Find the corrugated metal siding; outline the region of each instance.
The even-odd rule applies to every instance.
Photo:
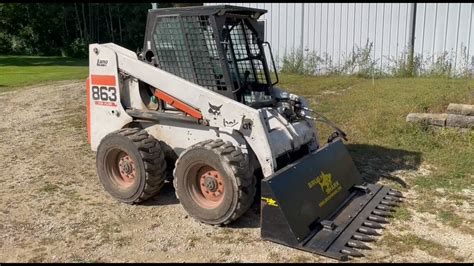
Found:
[[[269,11],[259,19],[266,22],[265,31],[265,39],[271,43],[275,57],[281,60],[284,55],[301,47],[306,52],[314,52],[320,56],[327,55],[331,57],[334,64],[342,64],[347,57],[358,47],[364,47],[368,43],[373,43],[372,55],[377,61],[377,66],[382,70],[386,70],[392,60],[396,60],[408,51],[410,26],[410,12],[413,7],[413,3],[232,3],[232,5],[261,8]],[[445,51],[449,54],[452,64],[458,68],[467,63],[466,57],[471,64],[471,55],[474,51],[473,17],[474,3],[417,3],[414,53],[423,59],[427,65],[434,60],[433,55],[438,56]],[[204,5],[214,5],[227,3],[207,3]],[[464,57],[462,53],[462,47],[466,47]]]

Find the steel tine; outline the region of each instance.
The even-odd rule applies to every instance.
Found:
[[[393,196],[395,196],[400,198],[404,198],[404,197],[400,192],[396,192],[390,191],[389,190],[388,195]]]
[[[362,226],[363,227],[358,228],[358,232],[363,233],[369,235],[380,236],[380,233],[379,233],[375,230],[374,229]]]
[[[371,237],[364,234],[354,234],[352,237],[353,239],[362,241],[367,242],[371,242],[375,241],[375,239]]]
[[[389,190],[390,192],[399,193],[401,194],[401,192],[395,189],[391,188]]]
[[[395,211],[395,209],[391,207],[383,205],[379,205],[375,208],[386,211]]]
[[[345,254],[355,257],[363,257],[364,255],[360,252],[354,249],[348,247],[344,247],[340,252],[344,254]]]
[[[376,229],[383,229],[384,227],[380,224],[376,222],[370,221],[364,221],[363,224],[364,226]]]
[[[389,223],[389,220],[383,217],[382,217],[375,215],[369,215],[367,218],[368,220],[380,223]]]
[[[347,242],[347,246],[354,248],[363,249],[371,249],[370,247],[366,245],[362,242],[355,240],[350,240]]]
[[[403,202],[403,200],[397,197],[393,196],[385,196],[384,199],[387,200],[397,202]]]
[[[390,206],[398,207],[399,205],[398,203],[391,201],[383,200],[379,203]]]
[[[391,212],[384,211],[380,210],[374,210],[373,209],[372,214],[378,215],[384,217],[391,217],[393,216]]]

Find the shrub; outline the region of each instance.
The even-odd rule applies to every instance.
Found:
[[[77,58],[86,58],[88,55],[88,43],[85,41],[79,38],[77,38],[69,45],[68,49],[65,50],[65,54],[70,57]]]

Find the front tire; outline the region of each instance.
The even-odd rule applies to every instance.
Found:
[[[215,140],[208,140],[200,142],[188,148],[181,154],[176,162],[174,173],[174,183],[176,194],[180,202],[189,215],[202,222],[214,225],[221,225],[228,224],[235,220],[248,210],[253,202],[256,190],[256,180],[253,175],[248,159],[241,151],[229,142],[225,142],[220,139]]]
[[[166,168],[166,162],[159,141],[152,137],[144,130],[136,128],[125,128],[109,134],[103,138],[97,150],[96,165],[99,178],[105,190],[116,199],[129,204],[142,202],[153,196],[160,190],[164,183],[165,177],[164,172]]]

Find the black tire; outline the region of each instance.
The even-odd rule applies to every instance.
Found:
[[[165,177],[166,162],[159,141],[152,137],[144,130],[137,128],[125,128],[109,134],[103,138],[97,150],[96,165],[99,178],[105,190],[116,199],[129,204],[142,202],[155,195],[160,190],[164,183]],[[128,155],[127,160],[129,163],[127,170],[132,168],[133,178],[125,180],[120,172],[122,168],[118,167],[119,158],[124,158],[124,154]]]
[[[215,140],[208,140],[200,142],[183,151],[176,162],[174,172],[174,178],[173,182],[177,197],[185,210],[195,219],[204,223],[215,225],[224,225],[230,223],[238,218],[247,211],[253,202],[256,190],[256,180],[247,158],[240,149],[234,146],[229,142],[225,142],[220,139]],[[200,185],[199,172],[205,167],[210,167],[220,174],[220,180],[224,181],[222,187],[223,188],[222,199],[214,206],[202,204],[202,200],[196,200],[196,197],[200,197],[199,193],[204,196],[204,192],[197,189]]]
[[[167,182],[172,182],[173,178],[173,172],[176,161],[178,157],[176,153],[169,145],[162,141],[159,141],[165,157],[166,163],[166,165],[165,178]]]

